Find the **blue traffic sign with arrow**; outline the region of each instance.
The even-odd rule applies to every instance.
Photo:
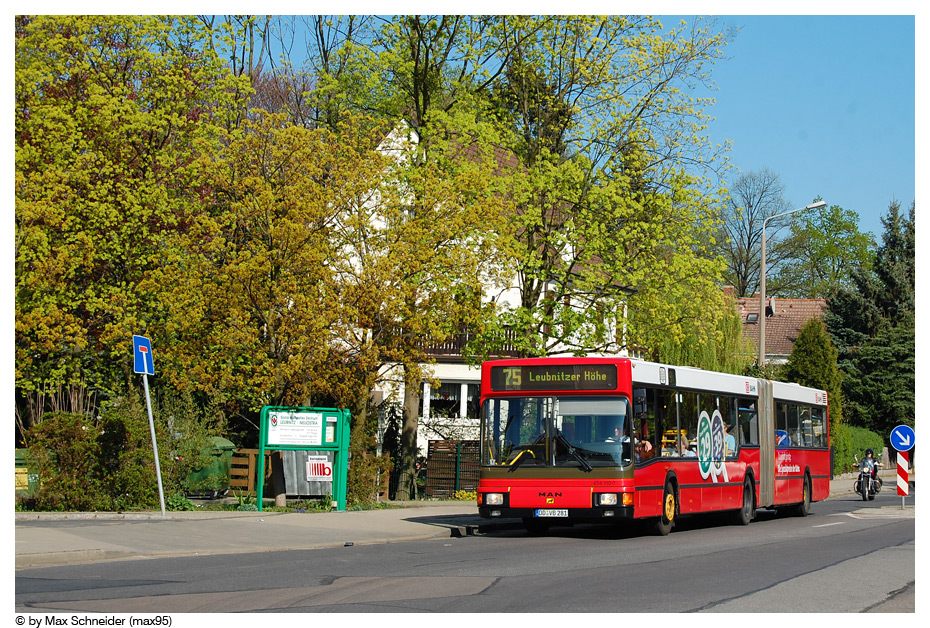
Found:
[[[898,451],[908,451],[915,446],[915,435],[914,431],[911,427],[904,425],[899,425],[892,430],[890,440],[894,449]]]
[[[133,335],[134,372],[149,375],[154,375],[154,365],[152,353],[151,342],[149,338]]]

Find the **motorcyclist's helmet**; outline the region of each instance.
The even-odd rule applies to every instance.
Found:
[[[866,456],[870,456],[874,455],[874,452],[872,448],[867,448],[865,452]]]

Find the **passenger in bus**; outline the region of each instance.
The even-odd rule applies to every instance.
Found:
[[[681,437],[679,440],[679,457],[696,457],[696,453],[690,449],[690,445],[686,437]]]
[[[736,439],[731,433],[732,426],[728,423],[724,423],[725,440],[726,448],[725,456],[730,456],[735,455],[736,449]]]
[[[649,440],[642,439],[636,441],[635,452],[636,462],[642,462],[651,458],[654,456],[654,448]]]
[[[637,432],[637,436],[634,449],[636,461],[641,462],[649,459],[655,456],[656,452],[651,441],[648,437],[648,426],[643,422]]]

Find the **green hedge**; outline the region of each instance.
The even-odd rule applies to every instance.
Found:
[[[834,475],[854,471],[855,460],[854,455],[861,457],[866,449],[871,447],[876,453],[876,457],[882,453],[885,444],[881,435],[865,428],[841,424],[833,431],[831,442],[834,449]],[[887,465],[890,461],[882,461]]]
[[[96,418],[70,413],[53,413],[45,416],[44,420],[30,430],[29,458],[41,477],[40,488],[31,499],[31,509],[52,511],[69,510],[77,511],[122,510],[147,507],[159,504],[151,445],[146,451],[147,424],[122,416]]]

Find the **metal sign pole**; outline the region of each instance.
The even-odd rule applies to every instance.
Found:
[[[151,342],[149,338],[143,336],[133,335],[133,350],[134,372],[143,375],[143,379],[147,410],[154,453],[156,471],[161,511],[163,518],[165,515],[165,504],[156,435],[151,407],[150,396],[147,375],[155,373]]]
[[[266,419],[268,413],[269,407],[265,406],[261,411],[260,416],[260,423],[259,446],[257,466],[256,491],[256,501],[258,513],[263,511],[263,490],[264,492],[265,461]]]
[[[148,383],[147,380],[147,374],[143,373],[143,378],[147,410],[153,446],[159,494],[161,511],[162,517],[166,516],[164,494],[160,469],[159,453],[158,453],[155,429],[151,407]]]

